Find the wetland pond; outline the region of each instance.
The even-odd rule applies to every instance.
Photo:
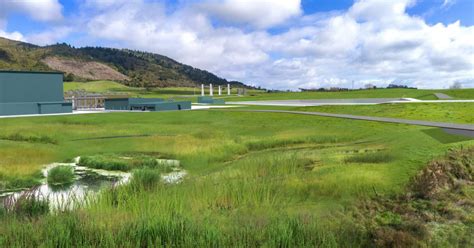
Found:
[[[28,189],[24,189],[17,191],[6,192],[0,193],[0,207],[8,212],[12,211],[18,204],[18,201],[31,199],[37,201],[47,202],[50,211],[63,211],[82,206],[90,201],[102,190],[115,187],[126,184],[131,180],[133,173],[129,172],[95,169],[83,166],[79,166],[80,157],[76,157],[72,163],[54,163],[47,166],[41,171],[44,177],[40,185]],[[69,166],[73,168],[74,174],[74,182],[64,185],[49,185],[46,179],[50,170],[59,166]],[[161,176],[163,183],[170,184],[178,183],[186,176],[186,171],[179,169],[179,160],[173,160],[157,159],[157,164],[168,165],[172,165],[170,172]]]

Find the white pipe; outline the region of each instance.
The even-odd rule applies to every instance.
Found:
[[[209,87],[210,87],[210,94],[208,95],[213,96],[213,88],[211,83]]]
[[[201,84],[201,96],[204,96],[205,94],[204,88],[204,84]]]
[[[218,95],[222,95],[222,88],[219,84],[218,89]]]
[[[227,95],[231,95],[230,84],[228,84],[227,87]]]

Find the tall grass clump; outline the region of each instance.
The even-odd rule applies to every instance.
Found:
[[[74,180],[75,174],[74,176],[74,171],[73,167],[69,166],[58,166],[53,168],[48,171],[47,180],[48,184],[53,185],[63,185],[72,183]]]
[[[125,171],[129,171],[131,168],[129,164],[125,161],[118,158],[115,158],[111,156],[95,155],[93,156],[87,156],[81,157],[78,165],[91,168],[97,169],[112,170]]]
[[[146,167],[149,168],[157,168],[162,167],[155,157],[141,154],[128,156],[124,156],[119,154],[98,154],[100,155],[87,156],[81,157],[78,165],[96,169],[112,170],[125,171],[129,171],[133,169]]]
[[[390,153],[380,152],[375,153],[371,153],[367,152],[369,153],[365,153],[352,156],[345,159],[345,162],[348,163],[387,163],[393,160],[395,158]]]
[[[42,199],[36,194],[34,189],[23,194],[17,198],[10,197],[4,200],[4,205],[6,213],[14,214],[15,216],[22,217],[26,217],[31,218],[40,216],[45,214],[49,212],[49,201]]]
[[[161,179],[160,171],[156,169],[150,168],[144,168],[142,169],[134,170],[132,180],[130,185],[132,188],[139,189],[143,189],[148,190],[153,188],[157,186],[159,183]]]
[[[17,141],[33,143],[52,144],[58,144],[58,141],[48,136],[43,135],[37,136],[26,136],[19,133],[14,133],[16,134],[6,135],[1,135],[0,138],[2,140]]]

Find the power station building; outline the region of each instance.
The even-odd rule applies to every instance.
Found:
[[[17,71],[0,71],[0,115],[15,115],[38,114],[72,113],[72,103],[64,102],[63,91],[63,74],[58,72],[39,72]]]
[[[159,111],[182,110],[187,110],[191,109],[191,101],[165,101],[164,99],[156,98],[113,98],[105,100],[105,110],[124,110],[147,111]]]

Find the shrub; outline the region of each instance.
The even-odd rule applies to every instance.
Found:
[[[68,166],[58,166],[49,170],[48,173],[47,180],[48,184],[55,185],[60,185],[69,184],[73,182],[74,180],[74,170],[72,167]]]

